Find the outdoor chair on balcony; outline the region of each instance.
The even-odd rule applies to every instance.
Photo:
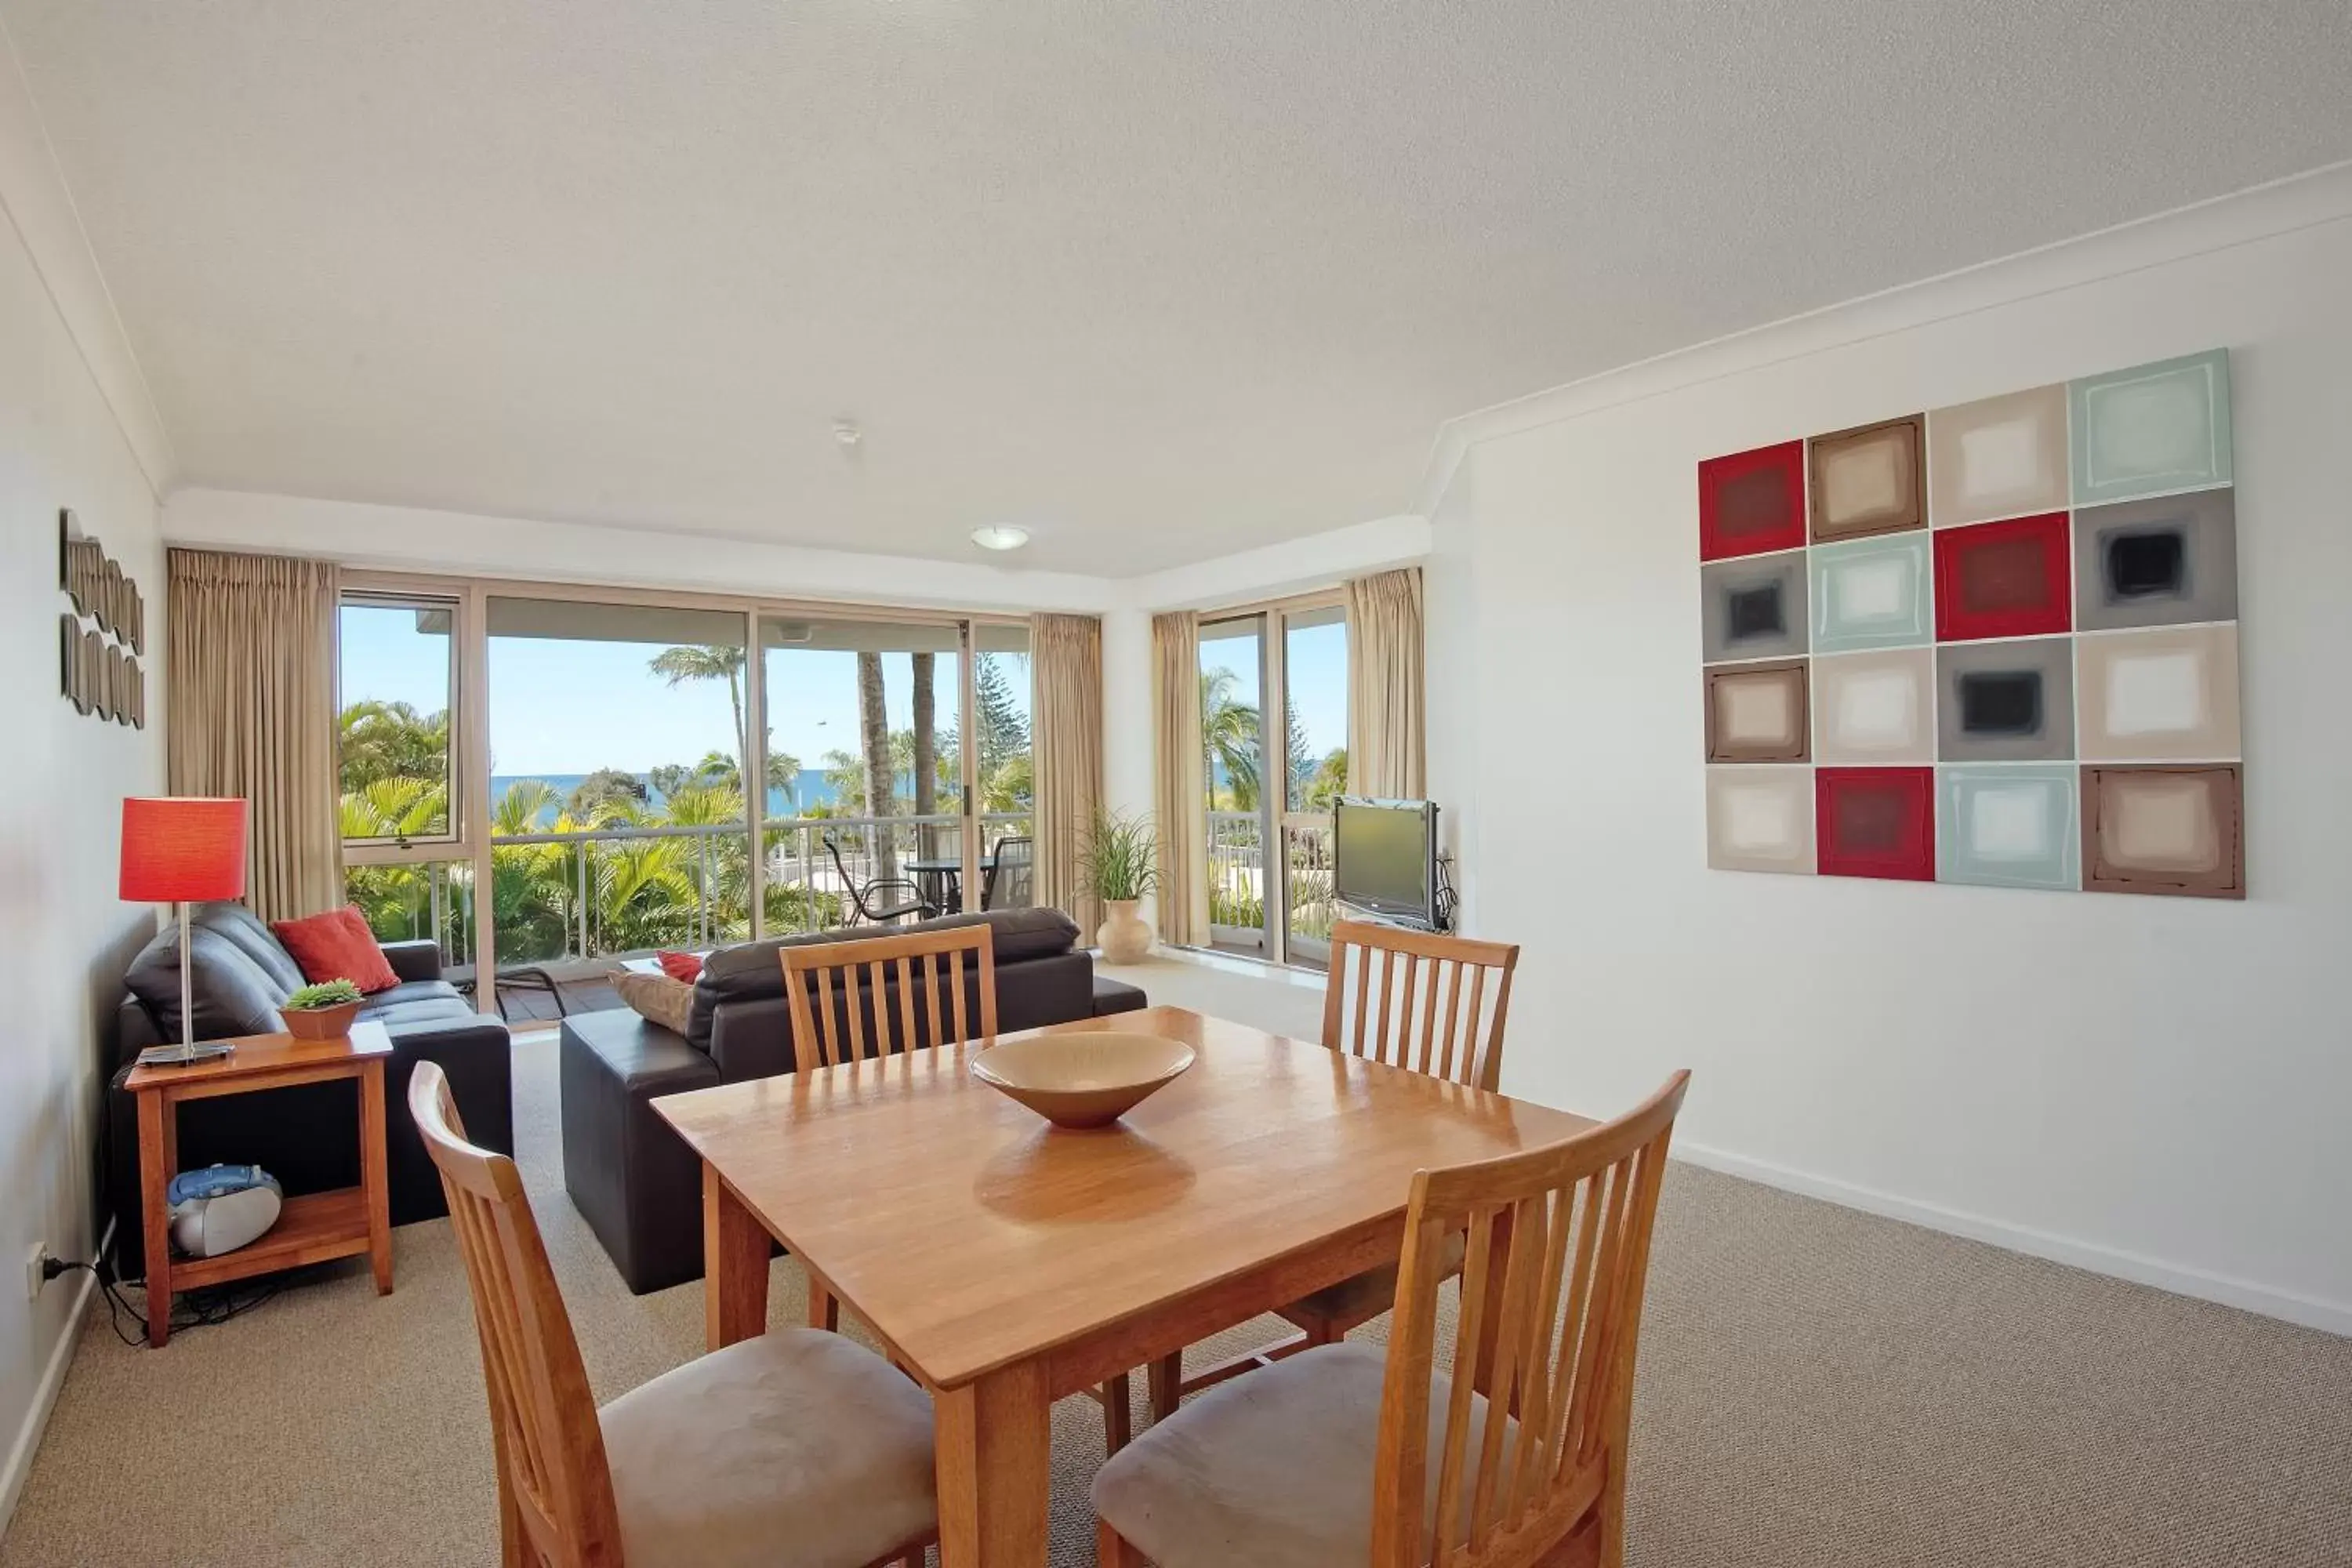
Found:
[[[982,908],[986,910],[1034,907],[1034,839],[1026,836],[1006,836],[998,839],[982,884]]]
[[[842,880],[843,887],[858,917],[866,923],[886,924],[908,916],[925,919],[936,918],[940,910],[924,899],[920,889],[911,879],[898,878],[859,879],[847,867],[835,836],[825,833],[824,842]]]

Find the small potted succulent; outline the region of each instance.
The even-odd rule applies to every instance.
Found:
[[[1150,818],[1107,812],[1099,814],[1081,850],[1079,868],[1083,883],[1107,906],[1107,917],[1097,933],[1097,943],[1106,961],[1116,963],[1136,963],[1149,952],[1152,942],[1152,930],[1136,913],[1139,900],[1152,892],[1158,882],[1155,826]]]
[[[342,978],[305,985],[291,993],[279,1009],[289,1035],[307,1040],[331,1040],[346,1037],[362,1002],[362,994],[353,981]]]

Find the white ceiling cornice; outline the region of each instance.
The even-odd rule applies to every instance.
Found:
[[[2266,239],[2325,223],[2352,220],[2352,160],[2221,197],[1728,335],[1449,419],[1441,426],[1418,494],[1422,511],[1433,518],[1465,455],[1478,444],[1757,368],[2145,268]]]

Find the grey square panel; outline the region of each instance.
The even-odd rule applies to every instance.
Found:
[[[1939,645],[1937,650],[1937,758],[1944,763],[2064,761],[2075,755],[2072,638],[2057,637]]]
[[[1807,575],[1804,552],[1793,551],[1777,554],[1722,561],[1702,566],[1703,621],[1703,662],[1794,656],[1808,652]]]
[[[2074,517],[2076,629],[2095,631],[2236,619],[2238,615],[2233,489],[2220,489],[2082,509]]]

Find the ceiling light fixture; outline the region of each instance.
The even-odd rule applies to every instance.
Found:
[[[1029,542],[1030,534],[1027,530],[1016,526],[999,524],[983,526],[974,530],[971,535],[972,542],[983,549],[1003,552],[1019,549]]]
[[[855,448],[863,441],[863,429],[854,421],[846,418],[835,419],[833,427],[833,436],[837,444],[846,450]]]

